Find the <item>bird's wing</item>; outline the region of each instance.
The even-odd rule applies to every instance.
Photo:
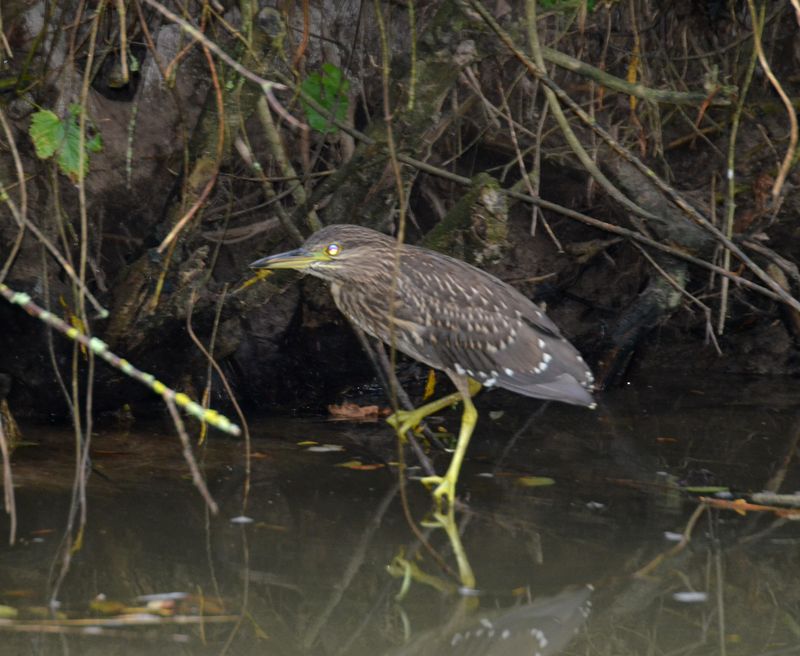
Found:
[[[425,259],[415,258],[415,269],[403,271],[398,281],[401,303],[395,314],[399,331],[414,336],[408,348],[399,348],[432,366],[470,377],[487,386],[495,385],[529,396],[586,405],[593,403],[589,390],[593,380],[592,374],[574,347],[562,337],[558,329],[540,308],[510,286],[483,272],[457,260],[449,260],[445,267],[437,257],[435,272]]]

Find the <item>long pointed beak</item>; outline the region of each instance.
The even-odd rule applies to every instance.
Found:
[[[312,263],[328,259],[324,254],[317,252],[311,252],[301,247],[294,250],[261,258],[251,263],[249,267],[253,269],[292,269],[301,270],[305,269]]]

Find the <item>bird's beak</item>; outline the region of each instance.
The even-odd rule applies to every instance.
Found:
[[[323,252],[313,252],[301,247],[297,249],[283,253],[273,255],[262,258],[251,263],[249,267],[253,269],[290,269],[301,270],[305,269],[313,263],[321,261],[326,261],[331,258]]]

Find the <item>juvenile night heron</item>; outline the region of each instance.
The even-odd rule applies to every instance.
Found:
[[[458,391],[412,411],[401,411],[388,419],[401,435],[421,422],[427,416],[461,400],[464,406],[458,441],[446,475],[423,479],[424,483],[436,486],[432,494],[440,507],[444,497],[453,508],[456,481],[478,414],[470,398],[483,386],[496,386],[531,397],[595,407],[590,391],[594,377],[580,355],[542,310],[517,290],[484,271],[435,251],[403,244],[374,230],[353,225],[331,225],[316,232],[298,249],[256,260],[250,266],[257,269],[295,269],[329,281],[335,304],[348,319],[365,332],[417,360],[447,373]]]

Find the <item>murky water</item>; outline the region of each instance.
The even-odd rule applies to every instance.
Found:
[[[176,436],[143,430],[99,432],[94,439],[86,532],[57,595],[58,613],[45,611],[61,563],[58,554],[70,502],[74,453],[69,431],[26,427],[26,438],[34,443],[13,454],[19,529],[17,546],[0,546],[0,612],[18,615],[0,622],[3,654],[379,654],[736,654],[757,655],[800,654],[800,525],[769,512],[710,509],[696,516],[697,497],[680,486],[727,486],[736,494],[768,489],[790,494],[800,489],[797,456],[800,396],[795,382],[733,379],[642,383],[606,394],[597,412],[491,392],[478,398],[481,418],[458,489],[468,507],[455,514],[459,539],[427,524],[430,501],[419,482],[407,482],[408,511],[428,546],[410,529],[398,489],[394,437],[386,425],[276,419],[254,421],[249,501],[243,508],[245,472],[242,443],[215,436],[198,454],[221,512],[212,518],[191,482]],[[455,552],[460,547],[476,578],[476,591],[459,590]],[[675,539],[689,524],[692,540],[681,550]],[[458,412],[444,413],[444,427],[457,429]],[[4,516],[0,528],[5,541],[9,522]],[[245,515],[253,523],[230,521]],[[435,462],[443,471],[446,455]]]

